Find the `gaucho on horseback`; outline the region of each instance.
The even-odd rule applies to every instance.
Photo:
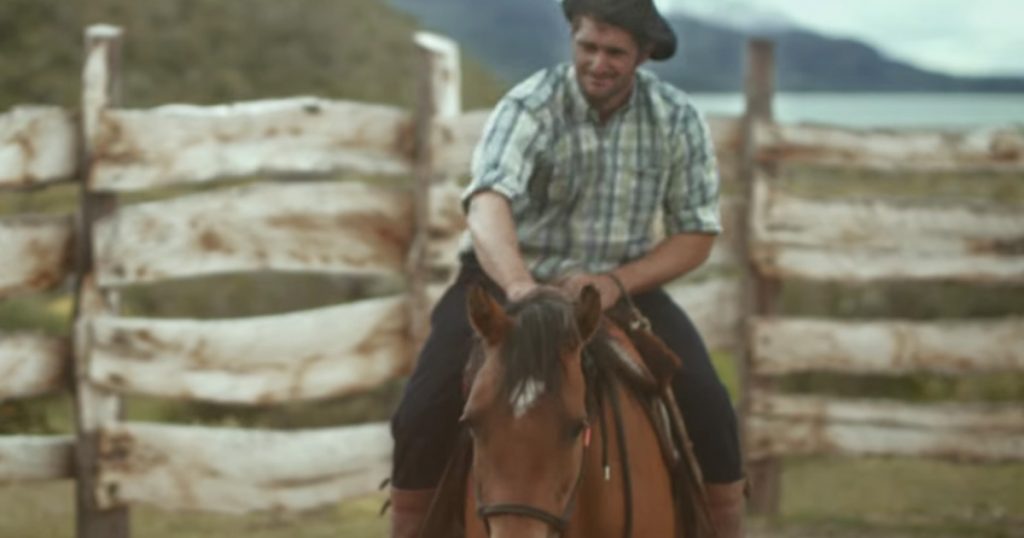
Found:
[[[699,334],[684,311],[660,286],[699,267],[706,259],[721,228],[718,209],[719,179],[708,125],[684,92],[639,67],[648,60],[666,60],[675,54],[676,36],[650,0],[563,0],[563,9],[571,28],[572,62],[544,69],[515,86],[501,99],[490,117],[473,157],[472,180],[462,198],[469,225],[460,255],[461,270],[432,313],[431,329],[393,419],[394,461],[391,483],[392,538],[420,537],[427,512],[450,459],[462,442],[467,408],[464,371],[473,351],[509,361],[525,354],[513,337],[519,318],[494,305],[505,304],[511,313],[530,310],[535,302],[548,303],[553,290],[608,312],[619,303],[628,304],[643,332],[653,333],[682,364],[682,371],[671,378],[665,400],[677,403],[688,437],[678,450],[664,448],[666,458],[692,447],[703,505],[718,537],[742,536],[743,473],[736,417]],[[478,482],[459,488],[479,510],[479,528],[507,527],[517,520],[543,534],[573,536],[570,499],[599,476],[582,475],[592,427],[609,412],[592,410],[593,390],[588,383],[586,399],[562,405],[559,435],[567,460],[576,461],[546,509],[516,497],[516,490]],[[499,405],[477,395],[473,407],[499,406],[501,434],[506,435],[521,421],[545,412],[540,402],[551,387],[526,375],[520,383],[505,391]],[[565,369],[572,365],[566,384],[590,369],[580,351],[566,348],[555,354]],[[600,429],[617,446],[612,425]],[[503,465],[518,465],[512,456],[502,456]],[[664,234],[655,235],[655,220],[660,219]],[[580,337],[586,340],[594,331],[590,325]],[[495,462],[475,461],[477,470]],[[500,347],[518,345],[514,353]]]

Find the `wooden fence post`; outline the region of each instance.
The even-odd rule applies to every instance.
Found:
[[[741,348],[740,370],[742,390],[741,413],[743,429],[746,430],[750,413],[752,392],[769,389],[770,380],[757,378],[753,375],[752,348],[749,325],[753,317],[775,314],[780,287],[779,280],[764,277],[750,257],[756,204],[754,197],[754,182],[761,164],[756,161],[755,123],[773,121],[774,69],[774,43],[768,40],[754,39],[749,42],[748,47],[745,83],[746,107],[742,120],[739,165],[739,178],[744,192],[739,241],[741,267],[747,268],[741,290],[742,304],[739,341]],[[756,513],[777,515],[781,490],[781,462],[776,458],[747,462],[747,474],[751,482],[750,509]],[[747,444],[750,437],[744,430],[745,453],[751,453]]]
[[[430,238],[431,187],[435,181],[434,150],[435,139],[434,134],[437,120],[457,116],[461,111],[461,82],[458,46],[454,41],[436,34],[417,32],[414,37],[418,53],[418,82],[415,118],[415,149],[413,201],[414,207],[414,233],[406,263],[406,271],[409,288],[409,334],[413,349],[418,349],[425,339],[429,330],[429,302],[426,291],[430,275],[428,255]]]
[[[102,115],[107,108],[116,104],[120,97],[120,55],[122,32],[120,28],[106,25],[94,25],[87,28],[85,36],[86,51],[82,82],[80,170],[79,207],[76,222],[74,339],[76,431],[75,461],[76,495],[76,538],[128,538],[130,534],[129,511],[125,508],[101,510],[97,503],[97,481],[100,427],[119,418],[121,402],[118,397],[89,383],[87,375],[91,330],[89,320],[102,313],[114,312],[113,297],[103,295],[95,285],[93,251],[93,225],[98,219],[114,210],[117,204],[116,195],[90,192],[89,181]]]

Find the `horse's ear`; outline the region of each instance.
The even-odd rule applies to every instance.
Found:
[[[599,293],[594,286],[588,284],[581,291],[580,296],[575,306],[576,320],[580,336],[583,342],[589,341],[595,332],[599,324],[602,313],[601,299]]]
[[[468,292],[467,305],[471,324],[477,333],[490,345],[496,345],[504,339],[512,325],[512,321],[495,299],[478,284],[474,284]]]

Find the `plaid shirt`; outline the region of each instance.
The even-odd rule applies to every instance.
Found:
[[[653,227],[657,215],[661,214],[666,235],[684,232],[717,233],[721,230],[718,213],[718,179],[713,142],[703,119],[684,93],[644,70],[638,70],[634,90],[626,104],[602,125],[580,91],[572,65],[561,65],[535,74],[514,88],[496,105],[473,156],[472,181],[463,195],[464,208],[475,193],[489,189],[507,197],[515,220],[520,249],[533,276],[544,281],[571,271],[605,272],[642,256],[652,248],[656,237]],[[463,250],[471,248],[468,237],[463,238]]]

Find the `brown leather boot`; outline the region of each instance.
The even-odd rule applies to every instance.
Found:
[[[746,479],[736,482],[720,484],[709,483],[705,485],[709,510],[714,528],[716,532],[716,538],[742,538],[744,534],[743,523],[745,512],[745,499]]]
[[[391,538],[417,538],[424,522],[436,489],[408,490],[397,489],[392,487],[390,491]]]

